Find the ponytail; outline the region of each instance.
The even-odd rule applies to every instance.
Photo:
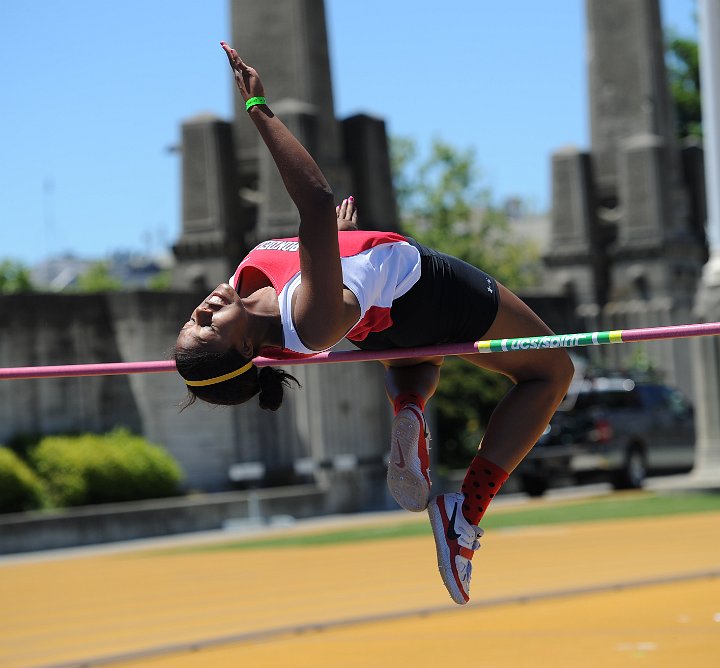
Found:
[[[299,383],[296,378],[283,370],[272,367],[261,367],[258,372],[258,381],[260,390],[259,397],[259,404],[262,409],[276,411],[282,403],[285,387],[290,387],[291,381],[296,383],[299,387]]]

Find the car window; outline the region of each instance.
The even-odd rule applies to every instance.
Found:
[[[634,391],[613,390],[607,391],[594,391],[580,392],[575,403],[575,410],[581,410],[591,408],[626,409],[637,408],[639,404],[638,398]]]
[[[636,388],[642,397],[643,403],[647,408],[654,409],[668,409],[670,401],[670,393],[668,389],[662,386],[652,385],[643,385]]]
[[[686,416],[691,415],[692,408],[689,401],[680,391],[667,388],[669,407],[673,414],[679,416]]]
[[[624,409],[645,409],[659,411],[667,411],[679,416],[692,415],[692,406],[680,391],[661,385],[631,383],[629,387],[622,389],[617,386],[611,389],[602,387],[598,389],[589,384],[578,391],[568,393],[559,408],[559,412],[587,411],[594,409],[619,410]]]

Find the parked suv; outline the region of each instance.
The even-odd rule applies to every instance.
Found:
[[[525,492],[533,496],[542,495],[554,478],[571,478],[578,482],[593,478],[608,480],[618,489],[641,487],[649,472],[687,471],[693,467],[695,436],[693,411],[690,404],[678,390],[659,383],[636,381],[629,378],[598,378],[580,382],[571,389],[536,445],[517,470]]]

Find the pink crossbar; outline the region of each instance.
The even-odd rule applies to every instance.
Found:
[[[283,366],[305,364],[358,362],[435,356],[458,355],[477,352],[477,342],[379,351],[331,351],[303,358],[287,360],[259,357],[254,360],[256,366],[278,365]],[[0,380],[118,375],[145,373],[159,373],[175,371],[175,361],[148,361],[144,362],[84,364],[70,365],[0,368]],[[720,322],[714,322],[638,329],[618,330],[622,337],[615,343],[625,343],[642,341],[720,335]],[[565,338],[574,335],[561,335]]]
[[[0,380],[75,377],[110,375],[120,375],[146,373],[159,373],[175,371],[175,362],[170,360],[122,363],[110,363],[0,368]],[[419,357],[431,355],[453,355],[477,352],[472,343],[441,346],[397,349],[386,351],[362,351],[358,350],[331,352],[326,352],[304,358],[284,360],[264,357],[258,357],[254,359],[255,366],[283,365],[281,366],[307,364],[353,362]]]

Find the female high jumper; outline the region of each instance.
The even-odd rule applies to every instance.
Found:
[[[503,338],[551,335],[551,331],[525,303],[487,274],[455,258],[439,253],[397,233],[357,231],[357,210],[352,196],[336,207],[329,184],[311,156],[269,108],[260,76],[229,45],[222,43],[249,116],[269,150],[300,216],[298,238],[262,242],[242,260],[229,284],[219,285],[194,311],[178,336],[175,351],[176,366],[188,386],[190,403],[197,398],[215,404],[241,404],[259,393],[260,407],[276,411],[282,402],[283,390],[295,378],[281,369],[254,366],[252,360],[258,354],[274,358],[312,354],[327,350],[345,337],[361,349],[384,350]],[[460,491],[430,498],[429,435],[422,411],[438,385],[443,357],[429,357],[386,361],[385,388],[394,410],[387,481],[391,493],[400,506],[413,512],[428,509],[442,578],[454,602],[464,605],[469,599],[471,560],[483,533],[478,524],[501,486],[539,438],[565,394],[574,372],[570,357],[561,349],[461,355],[467,363],[503,374],[515,383],[493,412],[476,456],[471,462]]]

